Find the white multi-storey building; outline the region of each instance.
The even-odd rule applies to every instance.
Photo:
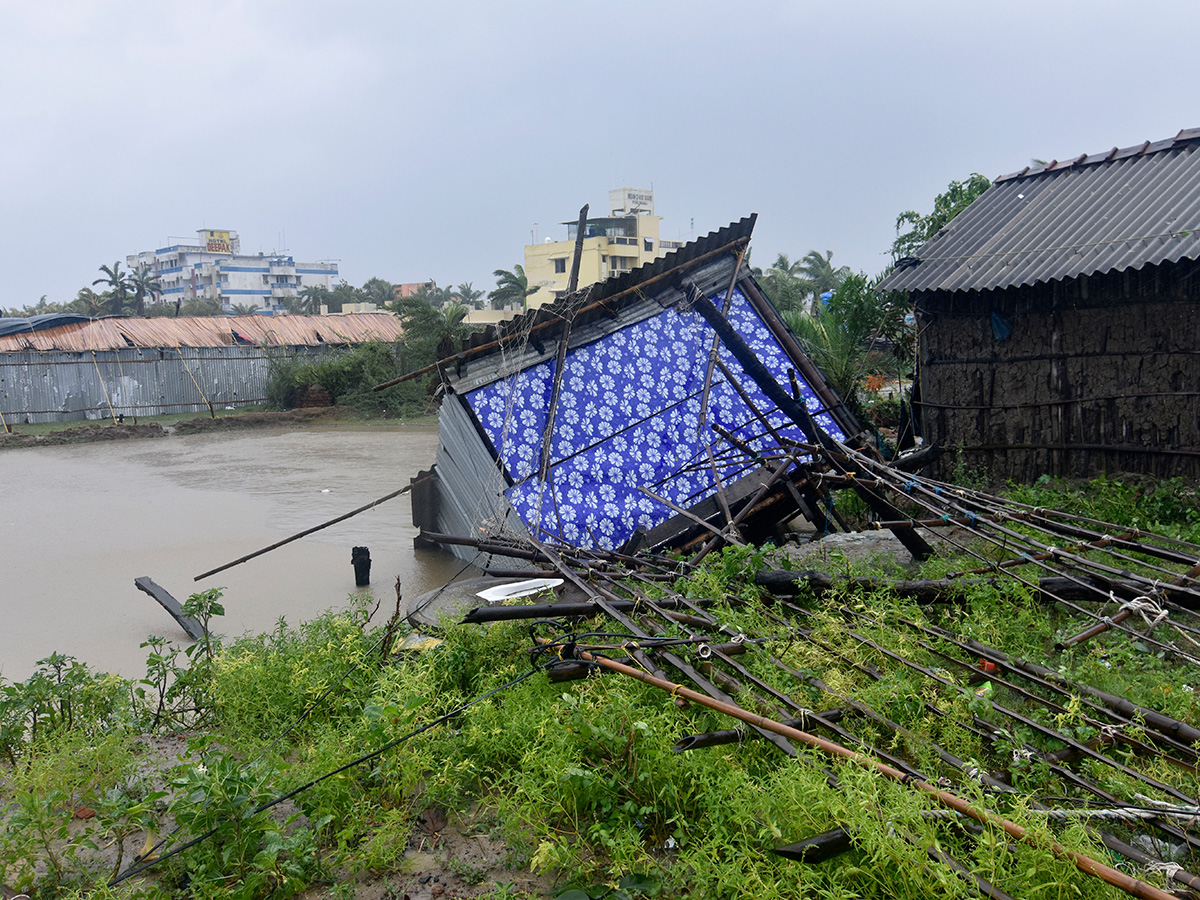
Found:
[[[179,244],[127,256],[127,264],[131,271],[143,267],[157,275],[163,291],[147,301],[156,304],[183,302],[196,299],[215,299],[228,312],[236,303],[268,309],[281,309],[284,300],[297,297],[303,288],[320,286],[330,290],[338,274],[337,263],[297,263],[290,255],[276,254],[241,255],[238,232],[203,229],[198,231],[198,244]]]

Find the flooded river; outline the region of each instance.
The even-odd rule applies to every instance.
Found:
[[[351,547],[368,546],[372,555],[371,590],[382,599],[380,619],[395,607],[395,578],[400,575],[407,600],[452,578],[462,564],[445,552],[413,550],[410,503],[407,495],[197,583],[192,577],[365,504],[400,487],[433,462],[438,437],[434,426],[371,427],[298,431],[256,431],[13,450],[0,452],[0,675],[9,680],[23,680],[51,650],[70,654],[98,669],[143,675],[145,652],[137,646],[151,633],[186,642],[183,631],[153,599],[134,588],[134,578],[147,575],[182,602],[191,592],[223,586],[226,614],[214,627],[228,635],[270,629],[281,615],[293,623],[333,606],[343,606],[355,588]]]

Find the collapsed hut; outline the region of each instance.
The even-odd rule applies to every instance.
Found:
[[[1071,618],[1053,648],[1058,653],[1100,640],[1125,641],[1182,667],[1200,666],[1200,545],[996,497],[907,471],[878,459],[849,413],[785,331],[742,265],[752,219],[737,223],[649,266],[477,338],[440,364],[445,394],[437,465],[413,483],[414,519],[423,540],[448,545],[473,562],[482,554],[521,563],[511,571],[491,567],[465,623],[532,620],[533,657],[557,681],[616,672],[668,691],[675,701],[721,711],[744,726],[685,735],[673,748],[684,753],[760,737],[791,758],[807,747],[872,771],[936,802],[968,837],[928,847],[928,858],[982,897],[1009,897],[970,862],[977,825],[1042,848],[1136,897],[1173,897],[1138,875],[1198,890],[1195,796],[1161,775],[1158,766],[1193,774],[1200,769],[1194,725],[972,637],[970,623],[878,618],[869,604],[840,603],[819,613],[795,599],[887,590],[928,603],[951,601],[977,585],[999,591],[995,602],[1021,603],[1033,596]],[[934,580],[905,581],[790,570],[756,572],[758,630],[742,630],[742,596],[694,599],[676,589],[676,580],[715,546],[751,541],[798,511],[823,530],[839,526],[829,491],[855,490],[878,528],[891,529],[916,559],[944,551],[949,571]],[[903,701],[975,738],[989,768],[956,754],[956,744],[918,738],[882,708],[841,689],[850,670],[871,682],[916,679]],[[1139,872],[1135,876],[1008,819],[1002,812],[1015,797],[1057,826],[1085,808],[1087,835]],[[782,857],[811,863],[851,848],[856,836],[839,827],[773,850]],[[1048,772],[1064,796],[1034,797],[1021,789],[1023,766]],[[1086,709],[1087,733],[1064,728],[1072,704]],[[697,548],[690,558],[661,551]]]
[[[933,471],[947,474],[957,466],[987,472],[990,479],[1031,482],[1041,475],[1084,476],[1106,471],[1194,477],[1200,474],[1200,224],[1200,129],[1189,129],[1169,139],[1026,168],[997,178],[992,186],[910,258],[901,259],[879,288],[911,292],[919,328],[918,388],[913,403],[925,440],[949,450]]]
[[[436,466],[413,482],[413,514],[423,542],[444,543],[469,560],[477,553],[454,539],[505,534],[527,535],[568,546],[616,550],[684,545],[739,515],[743,534],[760,535],[801,512],[820,529],[830,528],[828,496],[805,474],[812,450],[797,450],[783,467],[765,467],[766,454],[812,442],[816,430],[854,447],[863,446],[864,430],[786,328],[744,263],[755,219],[753,215],[695,241],[653,263],[582,290],[503,325],[475,335],[439,367],[444,388]],[[751,373],[696,307],[696,296],[719,309],[719,319],[750,349],[765,373]],[[786,385],[813,425],[805,432],[769,394],[771,386]]]

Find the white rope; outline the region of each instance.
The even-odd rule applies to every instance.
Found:
[[[1012,752],[1012,762],[1017,763],[1029,761],[1035,757],[1035,753],[1027,748],[1015,748]]]
[[[1183,870],[1182,866],[1172,862],[1158,861],[1150,860],[1145,865],[1146,872],[1164,875],[1165,880],[1169,882],[1179,872]]]
[[[1147,631],[1152,629],[1168,618],[1168,611],[1148,596],[1143,595],[1122,603],[1120,609],[1140,614],[1147,626]]]

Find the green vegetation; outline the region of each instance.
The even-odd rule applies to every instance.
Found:
[[[925,243],[930,240],[960,212],[991,186],[991,179],[974,172],[964,181],[951,181],[946,191],[935,197],[933,210],[928,214],[922,215],[913,210],[907,210],[899,214],[896,221],[897,237],[892,246],[893,261],[910,256]]]
[[[805,750],[793,761],[757,740],[677,754],[670,745],[687,734],[731,727],[730,721],[696,706],[679,710],[666,694],[615,673],[559,684],[530,671],[530,632],[525,624],[445,625],[441,646],[419,653],[384,656],[385,630],[356,604],[303,624],[226,642],[216,637],[185,650],[153,637],[145,677],[131,681],[94,672],[76,660],[53,653],[25,682],[0,684],[0,866],[2,881],[36,895],[287,897],[312,884],[336,894],[356,872],[374,871],[405,879],[404,849],[419,843],[421,815],[443,809],[451,828],[505,842],[511,869],[552,874],[560,897],[922,897],[970,894],[950,870],[925,855],[934,844],[1015,896],[1103,898],[1116,893],[1040,848],[1013,844],[992,827],[974,836],[935,816],[933,802],[898,784]],[[920,609],[884,591],[845,590],[799,601],[793,613],[763,601],[750,577],[759,566],[782,564],[774,549],[735,548],[712,556],[703,570],[674,587],[690,596],[720,599],[711,612],[734,631],[777,639],[740,657],[753,675],[816,711],[860,703],[902,726],[897,732],[863,717],[842,724],[863,739],[951,781],[959,794],[1099,859],[1106,853],[1080,825],[1051,824],[1029,804],[1032,797],[1060,806],[1079,791],[1022,748],[1052,751],[1063,745],[1008,721],[993,706],[1009,705],[1084,741],[1098,738],[1097,722],[1077,697],[1053,707],[978,680],[939,654],[963,655],[916,626],[936,627],[977,639],[1186,721],[1197,721],[1194,675],[1112,633],[1060,654],[1051,649],[1057,631],[1079,626],[1070,613],[1039,605],[1022,586],[971,586],[960,603]],[[1023,501],[1064,506],[1196,537],[1195,497],[1180,483],[1139,489],[1101,480],[1087,485],[1045,484],[1015,492]],[[838,826],[852,834],[851,851],[821,864],[792,863],[766,851]],[[1104,752],[1194,795],[1195,774],[1117,743]],[[159,855],[211,831],[209,838],[109,890],[102,885],[143,846],[165,838]],[[938,761],[931,741],[985,771],[1007,771],[1019,793],[996,795]],[[191,734],[183,760],[159,775],[143,734]],[[1136,787],[1112,768],[1081,768],[1111,792],[1128,797]],[[214,623],[221,612],[219,593],[208,591],[189,600],[189,611]],[[392,748],[302,790],[285,807],[264,805],[377,749]],[[404,740],[411,731],[522,677],[448,722]],[[933,577],[963,563],[935,558],[921,573]],[[879,650],[899,653],[936,673],[938,682]],[[593,635],[580,642],[610,645],[618,657],[623,638]],[[769,663],[768,650],[793,668],[800,680]],[[462,862],[459,874],[480,881],[489,875]],[[865,571],[835,557],[832,571]],[[1005,737],[985,739],[987,727],[1002,728]]]
[[[497,286],[487,295],[494,308],[501,309],[510,306],[515,309],[524,310],[526,301],[529,296],[537,291],[537,287],[529,285],[526,273],[522,265],[516,263],[512,270],[498,269],[493,272],[497,280]]]
[[[905,296],[897,292],[878,293],[864,276],[850,274],[841,280],[818,317],[798,310],[783,312],[785,321],[834,388],[861,420],[870,421],[864,412],[860,391],[869,375],[888,372],[893,379],[899,379],[912,364],[914,347],[911,329],[905,323]]]
[[[904,383],[911,375],[915,361],[916,335],[906,292],[881,292],[875,287],[891,270],[891,266],[874,279],[832,264],[833,251],[810,251],[796,262],[781,252],[769,269],[752,269],[760,284],[800,342],[856,416],[869,428],[895,428],[899,421],[899,399],[894,397],[896,408],[878,394],[878,387],[886,383]],[[936,196],[931,213],[923,215],[909,209],[899,214],[896,221],[896,238],[891,247],[893,263],[915,252],[992,184],[988,179],[976,173],[964,181],[951,181],[946,191]]]
[[[419,417],[430,413],[432,404],[424,381],[416,380],[377,392],[373,388],[420,366],[419,357],[407,351],[407,341],[396,344],[371,342],[357,347],[331,351],[315,360],[280,352],[271,356],[265,393],[268,406],[275,409],[291,409],[295,404],[298,390],[304,385],[319,385],[331,394],[336,404],[369,416]]]

